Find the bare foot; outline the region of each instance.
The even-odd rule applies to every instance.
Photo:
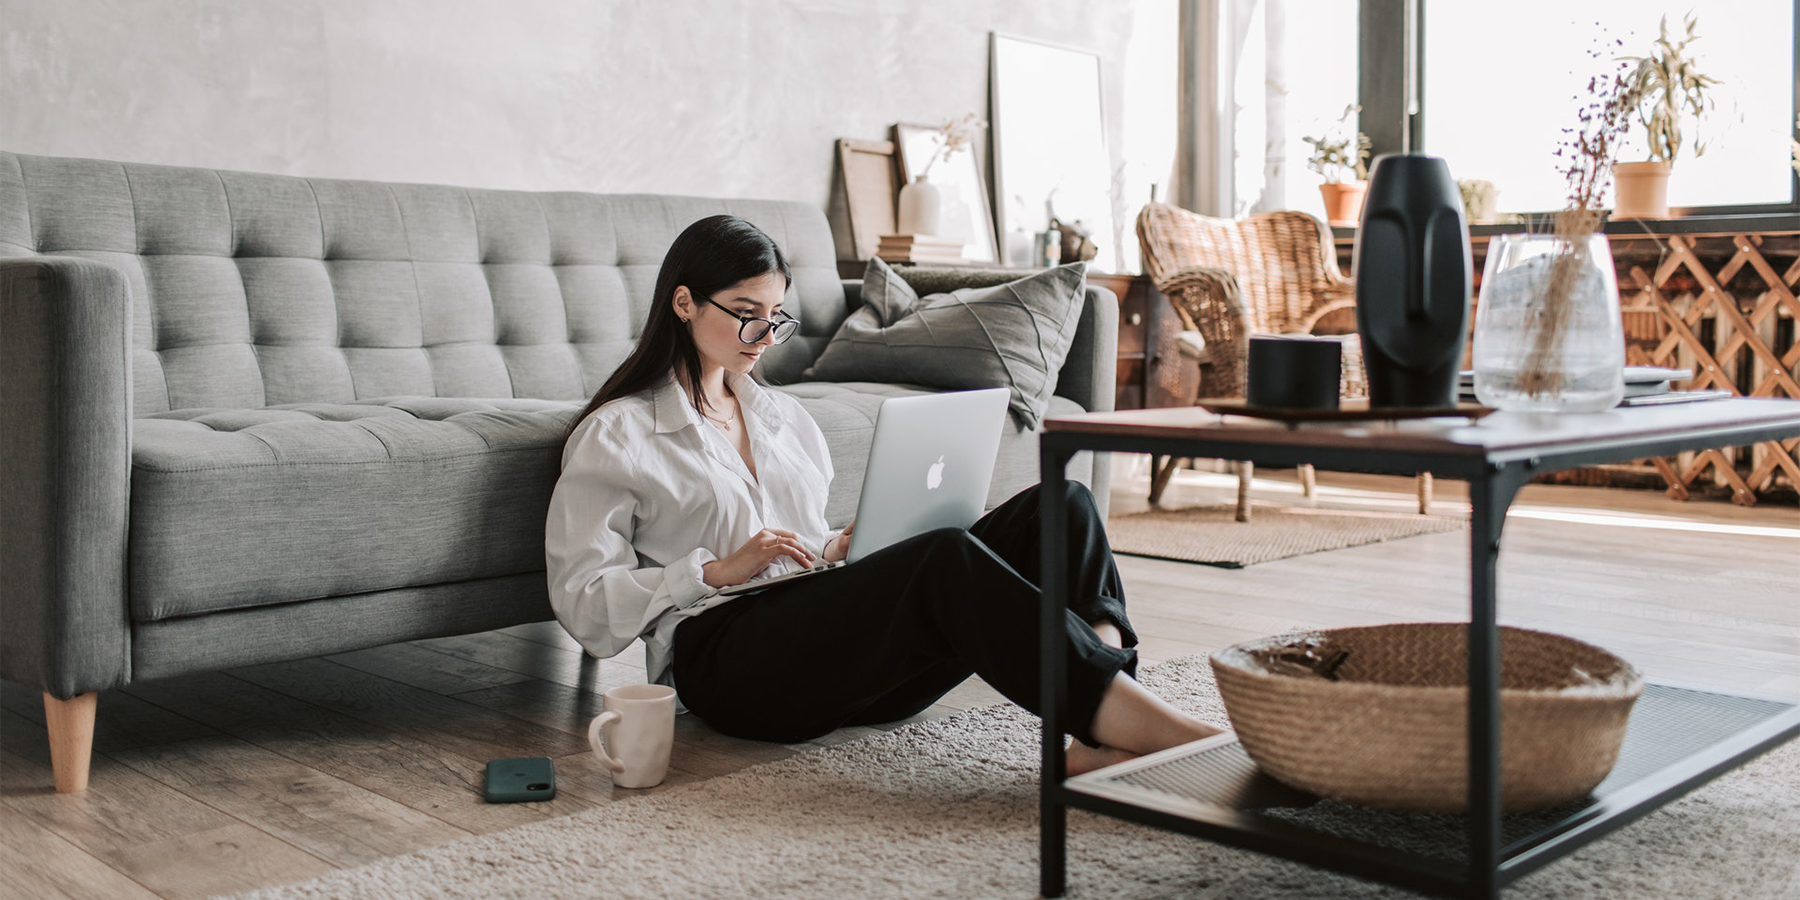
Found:
[[[1065,752],[1066,776],[1071,777],[1111,765],[1137,758],[1139,754],[1108,746],[1092,747],[1072,739]]]
[[[1200,721],[1195,729],[1195,736],[1190,740],[1198,740],[1220,734],[1230,730],[1226,727],[1219,726],[1208,722]]]

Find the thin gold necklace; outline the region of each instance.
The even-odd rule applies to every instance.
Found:
[[[735,409],[723,419],[713,416],[704,410],[701,411],[703,416],[723,430],[728,429],[737,417],[737,413]]]

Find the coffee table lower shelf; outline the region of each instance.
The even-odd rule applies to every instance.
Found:
[[[1069,805],[1438,895],[1459,896],[1470,886],[1466,817],[1396,814],[1325,800],[1288,787],[1260,773],[1232,735],[1222,735],[1063,781],[1062,796]],[[1545,811],[1502,818],[1503,850],[1496,881],[1503,886],[1630,822],[1745,761],[1800,734],[1800,701],[1743,696],[1653,682],[1635,706],[1618,762],[1610,776],[1586,798]]]

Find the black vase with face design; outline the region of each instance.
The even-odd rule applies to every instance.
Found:
[[[1469,237],[1460,194],[1444,160],[1430,156],[1394,154],[1376,158],[1354,250],[1357,318],[1372,408],[1433,408],[1455,405],[1458,376],[1466,344],[1472,273]]]

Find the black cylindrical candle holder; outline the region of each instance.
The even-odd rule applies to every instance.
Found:
[[[1253,407],[1324,410],[1337,409],[1339,400],[1342,345],[1337,338],[1306,335],[1253,335],[1249,341],[1247,401]]]

